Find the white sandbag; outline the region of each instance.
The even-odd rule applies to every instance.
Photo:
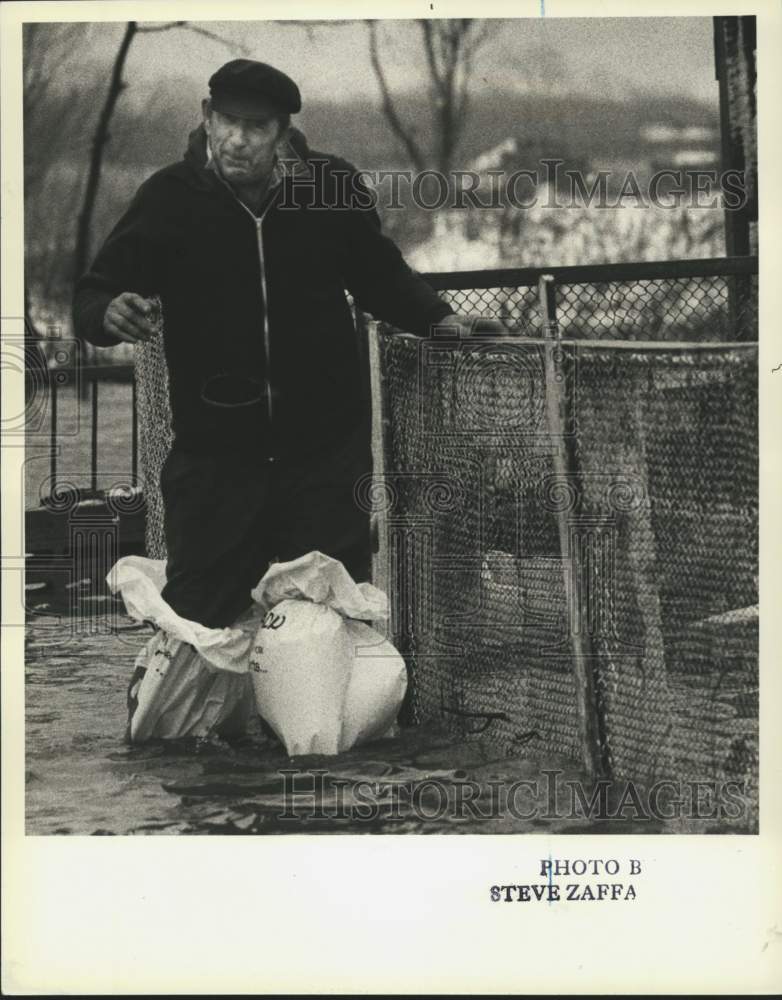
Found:
[[[135,664],[138,677],[130,693],[133,706],[129,719],[128,734],[131,742],[139,743],[152,739],[176,739],[244,731],[253,704],[253,693],[247,672],[250,647],[263,616],[261,609],[255,604],[229,628],[213,629],[178,616],[160,595],[166,581],[164,562],[132,556],[118,560],[106,578],[113,593],[120,593],[130,617],[154,624],[158,630],[139,652]]]
[[[264,607],[270,607],[253,645],[249,662],[257,709],[279,736],[289,755],[342,753],[357,743],[385,735],[398,713],[407,684],[404,660],[389,642],[363,622],[350,619],[376,620],[388,616],[387,596],[367,582],[357,586],[340,562],[315,551],[292,562],[273,564],[252,595]]]
[[[206,662],[192,646],[159,630],[138,654],[134,667],[146,670],[133,693],[136,704],[130,716],[128,734],[131,742],[140,743],[153,739],[177,739],[243,732],[249,719],[249,710],[252,705],[252,693],[248,675],[216,669]]]
[[[162,597],[161,592],[166,582],[164,561],[135,556],[127,556],[117,561],[106,578],[112,593],[121,593],[129,617],[149,622],[173,637],[191,645],[213,666],[220,670],[245,674],[248,668],[248,656],[254,627],[211,628],[178,616]]]
[[[342,711],[343,721],[340,752],[353,746],[390,734],[394,729],[396,718],[407,688],[407,673],[404,660],[392,644],[376,631],[362,622],[343,619],[343,625],[349,636],[352,649],[352,668]]]
[[[347,618],[362,619],[375,621],[388,619],[388,599],[384,592],[367,582],[356,584],[341,562],[318,551],[313,551],[295,560],[275,563],[271,565],[251,594],[254,601],[267,610],[286,598],[301,598],[331,607]]]

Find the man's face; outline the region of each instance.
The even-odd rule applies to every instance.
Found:
[[[269,175],[274,163],[275,150],[282,131],[279,121],[271,109],[261,118],[247,119],[209,109],[205,102],[204,124],[210,140],[212,155],[225,179],[230,183],[238,185],[249,185],[263,181]]]

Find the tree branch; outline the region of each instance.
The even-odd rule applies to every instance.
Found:
[[[187,23],[184,21],[176,21],[163,24],[141,27],[136,28],[138,33],[149,33],[166,31],[175,28],[184,26]]]
[[[384,113],[394,133],[403,143],[414,166],[419,170],[423,170],[425,166],[425,158],[409,131],[404,128],[397,114],[387,83],[378,52],[376,30],[376,25],[374,21],[367,21],[369,36],[370,60],[381,90],[382,105]]]
[[[498,29],[498,23],[490,21],[483,21],[472,33],[471,39],[466,37],[464,51],[466,56],[472,57],[477,51]]]
[[[250,48],[240,43],[231,41],[212,31],[187,22],[179,22],[185,29],[217,42],[225,46],[230,50],[236,50],[246,56],[250,55]]]
[[[424,43],[424,47],[435,91],[442,97],[442,81],[434,48],[432,22],[427,20],[419,20],[419,24],[421,28]]]
[[[191,23],[187,21],[174,21],[162,24],[145,26],[137,29],[138,33],[150,33],[167,31],[176,28],[182,28],[224,45],[230,50],[237,50],[248,56],[249,52],[248,47],[240,43],[234,42],[210,30]]]
[[[89,241],[91,221],[99,184],[102,164],[103,149],[109,138],[108,128],[115,104],[125,85],[122,80],[122,74],[129,48],[138,29],[136,23],[132,21],[127,23],[125,30],[114,64],[106,99],[100,114],[93,140],[90,161],[83,202],[77,225],[76,243],[74,253],[74,277],[78,278],[85,270],[89,251]]]

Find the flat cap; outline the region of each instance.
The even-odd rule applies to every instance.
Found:
[[[285,112],[292,114],[301,111],[301,95],[298,87],[292,79],[279,70],[265,63],[246,59],[235,59],[225,64],[210,77],[209,84],[212,106],[216,111],[248,118],[259,117],[268,112],[268,103],[272,102]]]

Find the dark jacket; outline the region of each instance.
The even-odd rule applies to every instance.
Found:
[[[342,435],[365,414],[359,344],[345,294],[347,288],[360,308],[409,332],[426,335],[431,325],[453,311],[405,262],[395,244],[381,233],[379,218],[354,168],[342,159],[309,151],[300,133],[293,158],[283,161],[282,181],[270,191],[258,222],[207,163],[203,128],[194,131],[184,160],[157,172],[144,182],[99,252],[89,272],[78,281],[73,302],[76,335],[98,346],[116,342],[103,332],[103,316],[110,300],[123,291],[161,297],[164,321],[164,345],[169,371],[172,420],[176,440],[185,447],[203,450],[251,447],[260,455],[302,454]],[[247,406],[213,405],[227,386],[246,386]]]

